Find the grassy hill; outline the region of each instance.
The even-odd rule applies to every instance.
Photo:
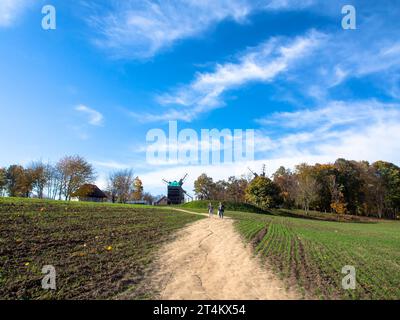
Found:
[[[223,202],[225,207],[225,210],[234,211],[238,211],[256,213],[267,213],[254,205],[243,203],[229,202],[225,201],[227,202]],[[219,201],[210,201],[202,200],[200,201],[194,201],[183,204],[182,206],[189,209],[202,209],[207,210],[208,206],[210,202],[213,204],[214,210],[216,213],[219,203]]]
[[[227,211],[242,212],[253,213],[285,217],[309,219],[315,220],[330,221],[353,222],[369,222],[378,221],[377,219],[360,216],[348,215],[340,215],[329,213],[314,211],[310,211],[307,215],[304,210],[296,209],[275,209],[263,210],[253,205],[245,203],[228,202],[224,202],[225,208]],[[214,212],[216,215],[219,201],[193,201],[181,205],[182,207],[199,212],[206,213],[208,209],[208,204],[211,202],[214,207]]]

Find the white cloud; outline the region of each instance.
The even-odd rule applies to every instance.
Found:
[[[266,1],[265,8],[265,9],[274,10],[278,10],[287,9],[285,10],[292,9],[290,10],[296,9],[300,9],[308,7],[316,3],[318,1],[316,0],[269,0],[271,1]]]
[[[254,48],[250,48],[238,57],[238,61],[231,63],[217,64],[213,72],[203,73],[198,73],[194,81],[188,85],[182,87],[171,94],[167,94],[159,97],[158,100],[162,105],[171,105],[179,106],[179,109],[173,108],[164,113],[155,115],[151,114],[145,114],[135,115],[140,119],[146,121],[160,121],[177,120],[190,121],[200,114],[214,109],[224,105],[223,98],[223,94],[230,90],[234,89],[252,82],[270,82],[281,74],[286,72],[298,62],[311,54],[320,44],[326,36],[316,31],[310,31],[305,36],[301,36],[293,39],[273,38],[265,42]]]
[[[347,97],[358,89],[351,87],[345,87],[346,81],[351,80],[356,82],[362,79],[364,87],[370,85],[381,92],[398,98],[400,86],[398,80],[398,76],[400,69],[400,43],[398,37],[400,7],[394,5],[388,6],[380,6],[379,3],[370,2],[357,12],[357,30],[347,31],[340,29],[326,31],[329,35],[329,39],[319,48],[312,61],[305,62],[297,75],[295,89],[301,95],[308,95],[314,98],[319,102],[329,99],[330,95],[339,92],[345,92]]]
[[[108,169],[120,170],[123,169],[128,169],[132,166],[126,164],[115,161],[92,161],[93,164],[100,167]]]
[[[135,0],[128,0],[111,2],[104,7],[92,5],[90,0],[86,3],[97,9],[97,13],[91,13],[88,20],[91,25],[96,28],[100,35],[95,42],[101,47],[111,50],[116,57],[140,59],[151,57],[181,40],[201,35],[213,26],[225,20],[232,20],[242,24],[252,13],[260,11],[293,10],[299,10],[313,5],[316,1],[312,0],[263,0],[259,1],[249,0],[176,0],[172,1],[156,0],[139,1]]]
[[[366,160],[372,162],[380,160],[390,161],[400,166],[400,140],[398,136],[400,125],[400,104],[387,104],[372,100],[351,102],[333,101],[319,108],[274,114],[264,124],[271,133],[267,133],[261,128],[256,134],[255,144],[257,157],[256,161],[204,166],[200,165],[186,166],[172,166],[165,168],[160,168],[156,166],[138,172],[147,188],[159,192],[164,191],[161,178],[173,180],[187,172],[190,174],[186,185],[186,190],[192,192],[194,179],[204,172],[216,179],[225,179],[233,175],[239,176],[248,173],[247,166],[259,171],[264,162],[267,166],[267,171],[270,175],[281,165],[293,169],[295,165],[305,162],[310,164],[334,162],[338,158],[343,158],[361,161]]]
[[[398,105],[394,104],[384,104],[375,100],[348,102],[340,101],[332,101],[321,107],[310,109],[303,109],[291,112],[278,112],[264,118],[255,121],[263,125],[278,125],[279,127],[294,128],[298,129],[305,128],[323,127],[329,129],[336,126],[352,124],[355,125],[360,124],[364,124],[368,121],[375,120],[389,119],[398,116],[399,112]]]
[[[103,123],[104,118],[102,114],[99,112],[95,110],[84,105],[80,105],[75,108],[76,111],[86,114],[88,117],[88,121],[90,125],[97,126],[101,126]]]
[[[382,159],[400,163],[400,140],[396,138],[395,132],[400,128],[400,106],[396,104],[389,104],[381,103],[375,100],[349,102],[333,101],[322,107],[289,112],[276,113],[266,118],[257,121],[272,130],[274,134],[278,133],[277,137],[271,140],[268,136],[264,136],[261,130],[258,135],[258,139],[267,138],[271,141],[272,148],[266,148],[266,143],[255,143],[262,146],[258,151],[267,151],[272,157],[280,157],[290,155],[294,156],[305,153],[321,156],[344,157],[355,159],[375,160]]]
[[[96,42],[99,46],[110,49],[118,56],[132,58],[147,58],[151,57],[161,50],[169,47],[177,41],[200,34],[214,24],[226,19],[241,21],[247,16],[252,9],[252,3],[247,0],[206,0],[202,1],[192,0],[158,1],[146,1],[126,0],[117,2],[107,10],[107,14],[102,13],[90,16],[90,23],[97,28],[101,35]]]
[[[0,3],[0,27],[7,27],[12,25],[19,16],[32,2],[32,0],[1,0]]]

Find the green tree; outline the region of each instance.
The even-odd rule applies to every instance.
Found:
[[[272,180],[265,176],[256,176],[249,184],[246,190],[246,200],[255,205],[263,209],[268,209],[274,207],[276,207],[282,203],[282,200],[280,196],[280,189]]]
[[[331,211],[332,207],[332,198],[335,198],[335,203],[337,203],[336,199],[337,193],[333,197],[332,192],[336,192],[338,187],[337,180],[338,172],[334,165],[330,164],[317,164],[312,167],[312,172],[310,173],[314,178],[319,187],[317,192],[318,194],[316,199],[314,203],[317,210],[327,212]],[[331,184],[334,179],[334,185]],[[331,187],[334,186],[334,188]],[[342,188],[342,186],[339,187]]]
[[[343,159],[337,159],[334,165],[337,170],[337,181],[338,185],[343,186],[343,193],[345,201],[348,205],[347,208],[350,213],[355,214],[362,214],[364,198],[363,189],[364,182],[362,178],[359,162],[358,164],[356,161],[350,161]]]
[[[382,179],[377,172],[377,169],[373,166],[366,162],[360,162],[361,178],[363,182],[362,191],[362,209],[361,214],[367,216],[382,217],[384,213],[386,189]]]
[[[371,165],[375,168],[377,176],[380,178],[384,188],[384,191],[382,195],[383,199],[383,209],[389,218],[396,218],[400,208],[400,168],[394,164],[382,161],[378,161]]]

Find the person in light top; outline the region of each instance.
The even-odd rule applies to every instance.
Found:
[[[208,205],[208,207],[209,217],[212,218],[214,209],[212,204],[211,201]]]

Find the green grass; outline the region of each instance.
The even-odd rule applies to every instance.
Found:
[[[315,211],[310,211],[307,215],[304,210],[294,209],[273,209],[265,210],[261,209],[256,206],[250,204],[244,203],[231,202],[227,201],[228,202],[223,202],[225,206],[225,210],[230,211],[244,212],[251,213],[256,213],[275,216],[281,216],[297,218],[310,219],[318,220],[341,221],[347,222],[352,221],[360,222],[365,221],[372,221],[377,219],[373,219],[360,216],[348,215],[339,215],[330,213],[326,213]],[[208,204],[211,202],[216,212],[216,210],[220,202],[216,201],[200,200],[202,201],[194,201],[186,203],[180,206],[188,209],[195,210],[197,213],[199,211],[203,212],[208,209]]]
[[[259,208],[253,205],[244,203],[239,203],[227,201],[223,202],[226,210],[235,211],[249,212],[258,213],[266,213],[266,212]],[[212,201],[200,200],[198,201],[194,201],[183,204],[182,207],[189,209],[205,209],[205,211],[208,207],[208,204],[211,202],[216,212],[219,204],[219,201]]]
[[[350,223],[323,221],[266,215],[259,215],[251,213],[227,212],[227,215],[236,219],[236,227],[246,241],[252,244],[256,253],[260,255],[288,285],[297,285],[306,297],[326,299],[400,299],[400,222],[394,221],[383,221],[372,223]],[[357,283],[356,290],[346,290],[342,289],[341,281],[344,276],[341,271],[345,265],[355,266]]]
[[[0,198],[0,299],[111,299],[129,290],[130,298],[150,298],[152,293],[143,291],[139,286],[142,281],[157,249],[179,228],[202,217],[164,209],[162,210],[149,207],[113,204],[77,203],[5,198]],[[44,265],[54,265],[57,273],[57,291],[48,291],[41,289],[41,270]]]
[[[146,276],[157,249],[179,228],[202,217],[164,208],[101,203],[82,203],[4,198],[0,199],[0,299],[113,299],[129,291],[129,297],[138,299],[151,298],[152,292],[144,292],[140,284]],[[267,215],[227,210],[226,215],[235,219],[235,225],[245,241],[254,248],[254,253],[260,256],[266,267],[270,267],[289,285],[297,286],[306,298],[335,299],[400,299],[400,221],[377,221],[341,222],[324,220],[336,220],[338,216],[314,212],[306,217],[302,211],[272,210]],[[55,265],[57,273],[57,291],[46,291],[41,288],[41,268],[45,265]],[[340,272],[346,264],[356,267],[357,277],[356,290],[343,290],[341,284],[344,275]],[[204,203],[184,206],[191,211],[205,213]]]

